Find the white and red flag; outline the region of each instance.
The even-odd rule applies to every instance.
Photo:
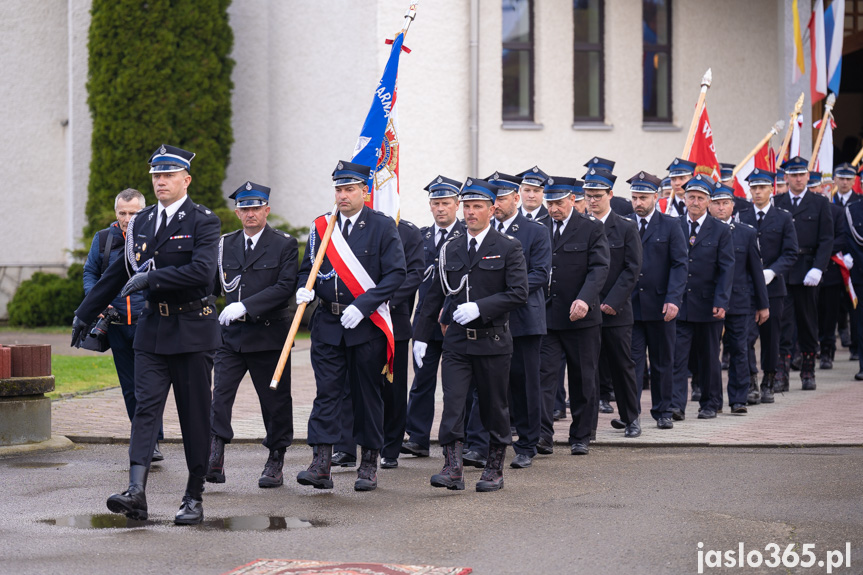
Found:
[[[810,37],[810,81],[811,103],[816,103],[826,97],[828,88],[826,47],[824,13],[824,5],[823,0],[815,0],[808,28]]]
[[[717,158],[712,129],[711,128],[706,106],[706,103],[702,109],[693,141],[688,156],[687,160],[696,163],[695,174],[706,174],[718,182],[720,175],[720,167]]]
[[[749,184],[746,179],[752,172],[755,168],[766,171],[775,172],[775,153],[768,140],[757,153],[744,164],[735,176],[734,185],[734,191],[736,196],[751,199]]]

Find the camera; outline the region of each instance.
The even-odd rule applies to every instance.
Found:
[[[114,308],[107,308],[94,323],[90,330],[88,335],[83,341],[81,345],[82,348],[94,351],[101,352],[107,351],[110,347],[107,336],[108,329],[111,323],[120,321],[120,315]]]

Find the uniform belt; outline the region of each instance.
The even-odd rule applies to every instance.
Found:
[[[496,336],[502,335],[508,331],[508,322],[502,326],[494,326],[490,328],[483,328],[479,329],[467,328],[456,323],[451,325],[450,328],[455,327],[463,329],[466,333],[467,339],[472,341],[480,338]]]
[[[331,302],[325,302],[326,308],[334,315],[338,316],[343,314],[346,309],[351,305],[349,304],[342,304]]]
[[[160,315],[165,316],[187,313],[198,310],[204,309],[204,316],[214,312],[211,308],[215,303],[208,298],[202,298],[190,302],[179,304],[173,304],[165,302],[150,302],[149,300],[145,302],[145,308],[150,309],[157,309]]]
[[[255,317],[255,322],[260,323],[285,319],[290,316],[290,308],[285,308],[280,310],[276,310],[272,315],[260,317]],[[242,322],[250,321],[248,314],[244,314],[244,315],[236,321]]]
[[[799,248],[798,250],[798,254],[805,255],[810,255],[815,253],[815,249],[813,248]]]

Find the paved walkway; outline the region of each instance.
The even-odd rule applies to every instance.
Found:
[[[690,403],[686,421],[676,422],[673,430],[658,430],[649,415],[649,391],[642,396],[643,435],[636,439],[624,439],[622,431],[614,430],[609,423],[615,414],[600,414],[596,444],[635,446],[659,445],[772,446],[863,445],[863,439],[851,430],[863,429],[863,383],[853,379],[859,364],[848,360],[849,354],[845,348],[837,352],[834,370],[817,372],[817,391],[805,392],[800,389],[799,372],[792,372],[792,391],[777,395],[775,404],[750,406],[748,415],[739,416],[723,413],[713,420],[697,420],[697,404]],[[53,434],[66,436],[77,442],[127,442],[129,437],[129,424],[118,388],[53,402]],[[315,393],[313,375],[309,357],[309,340],[298,341],[291,355],[295,430],[296,442],[305,441],[307,423]],[[264,433],[257,397],[248,376],[240,387],[233,414],[235,441],[260,442]],[[180,440],[181,436],[174,400],[169,398],[164,419],[167,440]],[[37,339],[28,335],[26,343],[51,343],[55,353],[68,353],[67,336],[40,335]],[[570,418],[556,423],[556,442],[566,443]],[[435,422],[431,437],[436,437],[443,399],[438,385]],[[0,334],[0,343],[25,343],[24,339],[13,334]]]

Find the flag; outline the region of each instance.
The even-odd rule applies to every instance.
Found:
[[[795,83],[805,74],[805,62],[800,20],[798,6],[798,0],[793,0],[792,6],[793,22],[793,33],[794,57],[793,78],[792,82]]]
[[[701,173],[709,176],[718,182],[720,171],[713,136],[705,103],[702,110],[698,125],[687,160],[696,163],[695,174]]]
[[[842,251],[831,256],[831,260],[836,263],[839,268],[847,294],[851,300],[854,308],[856,309],[858,302],[857,298],[850,276],[850,271],[845,264]]]
[[[824,98],[827,94],[827,68],[825,38],[824,17],[823,0],[816,0],[813,9],[809,24],[810,46],[811,55],[810,60],[811,65],[810,76],[811,100],[813,104]]]
[[[366,201],[367,205],[398,220],[400,207],[399,198],[399,152],[398,126],[396,104],[398,65],[403,46],[404,34],[400,32],[392,42],[391,52],[382,77],[374,93],[371,105],[355,147],[351,161],[357,163],[373,167],[373,177],[369,185],[370,193]]]
[[[841,0],[834,0],[825,12],[824,18],[825,22],[826,53],[827,61],[827,79],[829,91],[838,95],[840,86],[844,29],[844,14],[845,2]]]
[[[791,140],[785,157],[781,159],[780,164],[783,163],[791,158],[799,156],[800,152],[801,132],[803,124],[803,114],[798,114],[796,120],[791,127],[792,131]]]
[[[837,127],[831,115],[824,131],[814,167],[814,171],[821,171],[823,176],[832,176],[833,165],[833,154],[834,150],[833,143],[833,130]],[[819,130],[821,126],[822,120],[818,120],[813,126],[814,129]]]
[[[748,160],[738,172],[735,177],[734,184],[734,191],[736,196],[751,199],[749,184],[746,179],[752,172],[755,168],[766,171],[775,171],[775,154],[768,140],[762,147],[753,157]]]

